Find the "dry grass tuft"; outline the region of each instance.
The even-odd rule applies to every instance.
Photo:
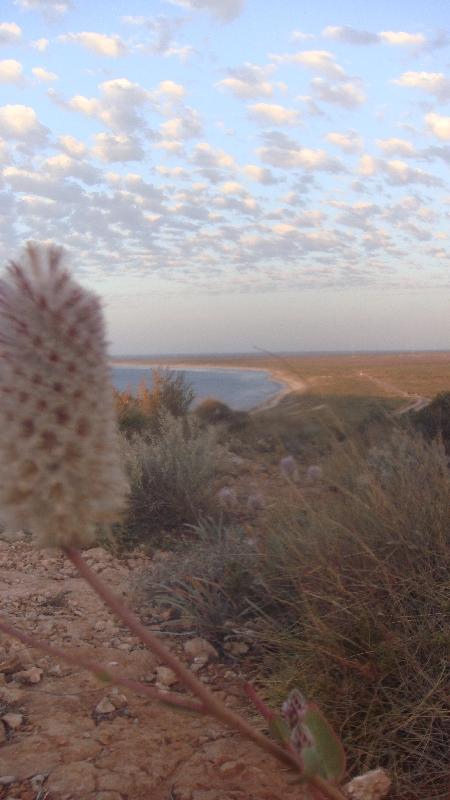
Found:
[[[283,698],[288,688],[297,686],[321,706],[342,737],[354,772],[383,765],[395,776],[398,798],[448,798],[448,746],[450,730],[449,678],[450,638],[448,623],[450,588],[450,477],[445,452],[438,444],[429,445],[404,433],[397,433],[389,444],[370,450],[367,459],[351,448],[332,459],[328,472],[330,492],[315,496],[314,505],[296,493],[278,507],[268,524],[265,542],[264,582],[273,604],[266,630],[267,664],[273,670],[267,682],[274,697]]]

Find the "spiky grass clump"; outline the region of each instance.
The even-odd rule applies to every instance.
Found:
[[[131,490],[123,522],[116,529],[118,540],[124,546],[161,543],[166,538],[166,533],[196,523],[201,516],[220,511],[219,505],[212,492],[212,482],[222,467],[225,457],[224,449],[219,445],[216,431],[211,427],[202,429],[195,419],[176,418],[166,413],[159,416],[159,426],[157,432],[148,431],[145,437],[136,437],[130,441],[123,440],[123,452],[130,480]]]
[[[448,797],[448,748],[450,729],[449,675],[450,637],[448,622],[450,587],[450,477],[444,448],[398,432],[391,442],[372,450],[367,459],[352,448],[337,454],[325,475],[330,490],[314,496],[314,506],[293,491],[288,502],[281,502],[269,521],[265,537],[264,582],[273,607],[265,629],[269,690],[281,698],[295,685],[318,703],[341,736],[356,773],[377,766],[386,767],[396,780],[396,798],[439,800]]]
[[[80,545],[92,540],[97,523],[110,522],[122,507],[127,486],[122,473],[116,436],[112,390],[110,383],[103,320],[99,301],[96,296],[79,286],[62,265],[62,252],[59,248],[28,245],[21,262],[11,262],[0,284],[0,507],[3,521],[9,527],[24,528],[34,533],[39,543],[46,546]]]

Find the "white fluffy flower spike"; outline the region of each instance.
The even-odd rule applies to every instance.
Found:
[[[53,246],[40,246],[28,243],[22,262],[11,262],[0,284],[0,518],[9,527],[24,528],[34,533],[40,544],[47,546],[81,545],[91,541],[97,523],[112,521],[123,505],[127,489],[120,463],[102,313],[97,297],[77,284],[62,266],[62,250]]]

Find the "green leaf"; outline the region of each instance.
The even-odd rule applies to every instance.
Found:
[[[269,721],[269,730],[272,736],[282,744],[285,745],[290,743],[291,735],[289,727],[285,721],[282,717],[278,715],[274,715]]]
[[[306,744],[302,749],[301,756],[304,765],[305,775],[311,775],[318,774],[325,779],[338,782],[344,777],[346,761],[344,749],[339,738],[320,710],[313,704],[308,704],[299,727],[310,743]]]

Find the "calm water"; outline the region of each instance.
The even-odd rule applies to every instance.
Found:
[[[195,393],[195,404],[208,397],[213,397],[226,403],[231,407],[237,410],[247,410],[264,402],[277,394],[282,387],[280,383],[272,379],[267,371],[258,370],[206,368],[171,370],[183,372],[188,383],[192,386]],[[152,385],[152,369],[148,367],[112,367],[112,378],[115,388],[119,390],[127,389],[134,393],[144,379],[149,389]]]

